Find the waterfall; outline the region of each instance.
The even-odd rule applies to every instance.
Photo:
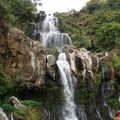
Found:
[[[103,120],[100,114],[99,110],[96,110],[96,112],[98,116],[99,119],[102,120]]]
[[[75,105],[74,100],[74,87],[75,80],[73,76],[72,75],[71,69],[69,63],[66,58],[66,54],[62,52],[61,52],[58,57],[57,63],[60,74],[60,79],[62,83],[64,90],[63,88],[64,93],[65,101],[62,111],[63,116],[62,120],[78,120],[77,116],[76,115]],[[44,47],[49,48],[57,48],[58,51],[62,51],[62,48],[66,45],[71,45],[72,43],[72,42],[68,34],[66,33],[61,33],[58,28],[58,18],[52,15],[48,15],[45,19],[43,23],[41,35],[42,39],[42,43]]]
[[[58,50],[62,49],[65,45],[72,44],[71,40],[68,34],[66,33],[61,33],[58,28],[58,18],[52,15],[48,15],[45,19],[45,21],[43,23],[41,35],[42,41],[43,46],[47,48],[57,48]]]
[[[66,120],[78,120],[75,113],[75,109],[74,98],[74,88],[73,79],[72,79],[70,66],[67,60],[66,61],[66,57],[65,53],[60,53],[58,57],[57,63],[60,73],[61,78],[60,78],[63,85],[64,89],[65,103],[63,109],[63,119]]]
[[[13,115],[11,115],[11,120],[14,120]]]
[[[7,116],[4,112],[2,108],[0,108],[0,119],[5,120],[9,120]]]
[[[0,120],[10,120],[14,120],[13,115],[11,113],[10,119],[8,119],[7,114],[2,110],[4,109],[0,108]]]

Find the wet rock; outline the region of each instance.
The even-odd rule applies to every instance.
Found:
[[[54,55],[50,54],[48,54],[47,57],[47,73],[49,77],[53,80],[55,80],[56,70],[55,72],[56,63],[56,59]]]
[[[13,106],[17,109],[23,110],[27,110],[27,107],[22,104],[21,103],[18,99],[17,97],[13,96],[11,97],[10,98],[10,102],[12,102]]]
[[[93,62],[92,66],[92,70],[95,72],[97,72],[99,68],[99,57],[98,59],[97,55],[93,55],[92,58],[92,64]]]
[[[88,86],[87,87],[91,89],[93,88],[93,82],[94,80],[92,66],[93,66],[92,63],[92,57],[91,53],[84,48],[77,49],[73,46],[66,46],[64,49],[64,51],[67,55],[67,59],[69,60],[71,68],[73,75],[77,78],[78,82],[78,85],[85,85],[86,82]]]
[[[47,67],[51,67],[52,66],[56,63],[56,60],[55,56],[52,55],[52,54],[48,54],[50,55],[47,55]]]
[[[15,111],[14,110],[13,116],[15,120],[46,120],[45,114],[43,109],[41,108],[38,109],[38,107],[34,108],[36,107],[30,108],[24,105],[19,101],[17,97],[13,96],[11,98],[10,96],[10,101],[13,105],[19,112]]]

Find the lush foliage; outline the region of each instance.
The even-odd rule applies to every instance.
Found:
[[[13,20],[13,17],[9,10],[8,4],[4,4],[6,3],[2,0],[0,2],[0,33],[6,34],[4,33],[7,32],[7,29],[9,25]]]
[[[3,67],[4,66],[0,65],[0,97],[1,97],[6,94],[7,94],[7,93],[11,88],[12,90],[13,85],[12,87],[12,81],[10,80],[10,76],[9,76],[6,74],[5,73],[3,69]]]
[[[1,0],[0,3],[0,27],[1,25],[0,30],[0,32],[4,32],[5,28],[9,26],[10,25],[16,26],[25,31],[25,33],[28,28],[30,23],[32,23],[34,21],[36,13],[37,12],[36,7],[31,1],[32,0]]]
[[[92,50],[96,51],[111,50],[120,45],[120,34],[119,36],[120,30],[120,7],[117,7],[120,5],[120,1],[118,0],[91,0],[91,1],[87,3],[86,7],[84,7],[81,11],[70,15],[64,14],[59,14],[58,17],[60,18],[61,24],[60,29],[70,34],[74,45],[78,47],[85,47]]]
[[[6,104],[0,104],[0,107],[5,111],[9,113],[10,113],[15,111],[15,108],[9,104],[8,103]]]
[[[15,95],[20,96],[20,94],[24,91],[24,87],[22,90],[22,88],[19,84],[21,83],[23,76],[22,78],[22,73],[20,72],[16,73],[12,76],[10,76],[5,73],[3,65],[0,64],[0,102],[7,101],[8,101],[11,95]]]
[[[100,38],[100,42],[103,47],[105,47],[109,46],[111,48],[120,42],[120,33],[119,35],[120,31],[120,24],[116,23],[108,23],[104,25],[97,31],[98,38],[99,37]]]
[[[37,107],[41,105],[39,102],[31,100],[26,100],[22,101],[23,104],[29,107]]]
[[[108,104],[114,108],[116,110],[118,110],[120,106],[119,103],[118,99],[116,98],[114,97],[116,96],[109,96],[107,99]]]
[[[114,67],[116,70],[120,70],[120,57],[118,56],[116,55],[118,54],[114,54],[113,59],[113,63]]]

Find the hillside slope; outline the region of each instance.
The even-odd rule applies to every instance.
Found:
[[[109,0],[105,1],[97,0],[91,0],[91,1],[87,3],[86,7],[85,7],[79,12],[74,11],[74,12],[65,13],[59,14],[58,12],[57,16],[59,17],[61,23],[60,25],[60,29],[63,31],[67,32],[71,37],[74,45],[78,47],[85,47],[91,50],[96,51],[101,51],[105,50],[106,51],[111,50],[117,47],[118,48],[120,44],[120,9],[119,4],[120,6],[120,1],[118,0]]]

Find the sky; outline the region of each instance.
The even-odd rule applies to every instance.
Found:
[[[40,7],[39,8],[40,10],[44,10],[48,15],[50,13],[51,14],[55,12],[67,12],[73,9],[76,9],[74,10],[78,11],[84,6],[87,1],[90,1],[88,0],[41,0],[41,1],[43,5]]]

